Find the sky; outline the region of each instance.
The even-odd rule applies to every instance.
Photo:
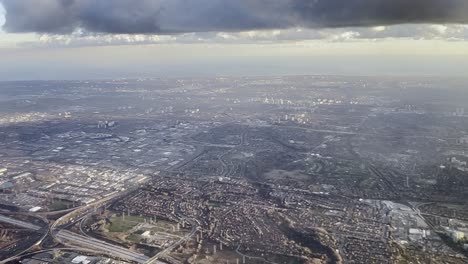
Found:
[[[455,76],[465,75],[468,64],[468,0],[237,0],[16,0],[0,0],[0,80],[61,79],[87,79],[147,77],[306,74],[385,75],[432,75]]]

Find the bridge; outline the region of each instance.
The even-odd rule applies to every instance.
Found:
[[[9,224],[20,227],[32,230],[37,231],[41,229],[41,227],[25,222],[1,215],[0,216],[0,222],[8,223]]]

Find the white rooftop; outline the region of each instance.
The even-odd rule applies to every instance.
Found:
[[[40,210],[41,209],[43,208],[38,206],[36,207],[34,207],[30,209],[29,208],[29,212],[36,212]]]

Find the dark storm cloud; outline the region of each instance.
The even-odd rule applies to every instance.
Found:
[[[307,26],[341,27],[356,26],[373,26],[412,23],[468,23],[468,1],[464,0],[316,0],[302,1],[290,1],[292,8],[298,16],[300,22]]]
[[[223,31],[236,31],[301,27],[315,28],[360,26],[367,27],[381,25],[412,23],[468,23],[468,0],[463,0],[1,0],[7,12],[4,29],[10,32],[69,33],[79,28],[87,32],[137,34],[168,34],[192,32]]]

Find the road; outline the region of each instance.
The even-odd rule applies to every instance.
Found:
[[[149,259],[149,257],[129,250],[125,248],[110,244],[90,237],[86,237],[66,230],[61,230],[56,234],[56,238],[62,241],[64,240],[76,245],[86,248],[91,249],[100,249],[104,254],[118,257],[122,259],[133,261],[139,263],[146,263]]]
[[[32,230],[37,231],[41,229],[41,227],[35,225],[22,221],[11,218],[1,215],[0,216],[0,222],[2,222],[14,225],[20,227]]]
[[[425,135],[402,135],[404,136],[398,135],[384,135],[373,133],[367,133],[360,131],[350,131],[332,130],[316,129],[298,126],[287,126],[287,128],[294,128],[310,132],[324,133],[331,134],[351,135],[364,136],[374,137],[385,138],[396,138],[400,137],[409,138],[432,139],[439,140],[456,140],[460,138],[444,137],[440,137]],[[282,127],[284,126],[280,126],[270,125],[270,127]]]

